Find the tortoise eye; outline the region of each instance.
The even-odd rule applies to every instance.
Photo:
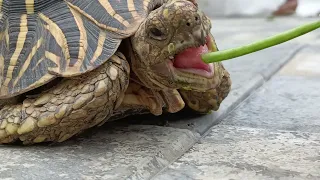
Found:
[[[155,10],[161,7],[163,5],[159,4],[156,4],[153,8],[152,10]]]
[[[162,31],[157,28],[151,28],[150,30],[150,34],[152,38],[159,40],[161,40],[165,39],[165,35]]]

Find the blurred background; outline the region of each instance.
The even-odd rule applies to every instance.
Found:
[[[282,16],[286,16],[309,17],[314,17],[319,16],[320,12],[320,0],[197,0],[199,6],[211,17],[216,18],[221,17],[219,18],[228,17],[259,17]]]

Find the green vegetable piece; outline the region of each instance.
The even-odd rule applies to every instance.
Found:
[[[221,51],[207,53],[202,55],[202,60],[206,63],[210,63],[222,61],[232,59],[238,57],[258,51],[277,45],[303,35],[319,28],[320,28],[320,21],[316,21],[318,22],[309,23],[298,27],[279,34],[270,37],[263,40],[258,41],[251,44],[230,49]]]

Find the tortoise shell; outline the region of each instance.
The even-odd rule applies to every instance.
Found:
[[[126,38],[134,34],[140,24],[147,16],[150,10],[162,0],[23,0],[0,0],[0,100],[17,95],[41,86],[58,77],[72,77],[92,70],[108,60],[116,51],[120,44],[122,39]]]

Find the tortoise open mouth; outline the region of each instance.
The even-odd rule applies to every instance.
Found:
[[[177,52],[175,56],[173,56],[169,57],[170,61],[168,61],[169,66],[175,70],[177,71],[194,74],[197,75],[207,78],[212,78],[214,75],[214,65],[213,63],[209,64],[204,63],[202,59],[201,60],[201,55],[205,53],[211,52],[215,50],[211,36],[209,36],[211,35],[207,36],[203,44],[198,46],[186,48],[183,50]]]

